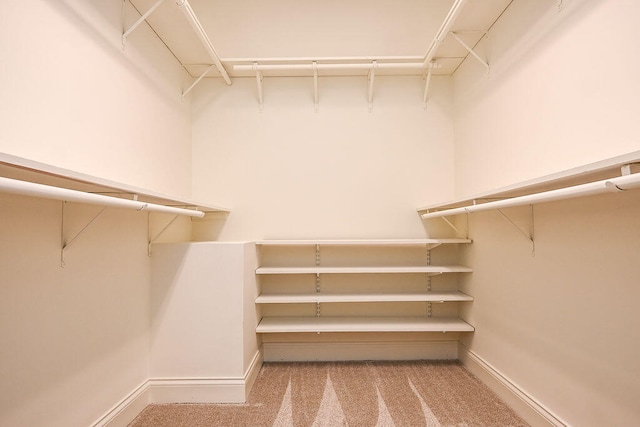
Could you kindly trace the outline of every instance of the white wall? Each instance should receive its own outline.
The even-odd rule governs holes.
[[[640,397],[638,332],[634,326],[640,321],[634,303],[638,297],[639,260],[635,249],[640,235],[638,191],[537,205],[534,209],[535,257],[524,237],[495,211],[470,215],[472,245],[466,250],[464,260],[475,272],[462,280],[461,288],[475,297],[473,304],[467,305],[463,317],[477,328],[472,338],[463,341],[467,348],[570,426],[633,425],[640,417],[637,404]],[[487,78],[473,62],[468,60],[455,79],[457,190],[460,195],[469,195],[640,149],[636,115],[640,86],[636,77],[640,60],[627,52],[638,51],[632,29],[640,12],[640,4],[634,1],[565,1],[563,10],[558,14],[555,2],[536,2],[516,0],[492,31],[485,45],[493,71]],[[529,228],[527,207],[505,212],[525,229]],[[529,32],[527,22],[544,33],[538,36]]]
[[[68,248],[65,267],[61,268],[61,202],[0,194],[0,377],[0,426],[90,426],[147,379],[149,338],[149,311],[150,273],[146,242],[147,238],[146,213],[110,208]],[[72,204],[67,207],[65,217],[66,236],[68,241],[99,211],[100,207]]]
[[[60,266],[61,203],[0,194],[0,425],[23,426],[90,426],[148,378],[150,265],[147,253],[147,214],[109,208],[69,250],[65,269]],[[191,184],[191,132],[189,103],[183,103],[180,96],[184,75],[177,61],[144,25],[133,35],[124,52],[121,48],[122,2],[117,0],[88,2],[77,0],[55,1],[29,0],[3,3],[0,26],[0,152],[168,194],[189,197]],[[65,224],[75,233],[90,220],[96,208],[71,204]],[[174,226],[169,234],[185,234],[189,235],[189,225]],[[128,6],[127,21],[132,22],[136,15]],[[155,217],[151,222],[167,220]]]
[[[218,81],[205,81],[197,87],[193,96],[193,190],[195,199],[214,200],[232,210],[220,235],[221,240],[276,238],[293,238],[424,237],[424,229],[415,210],[424,200],[426,192],[445,200],[453,195],[453,138],[450,78],[434,77],[427,111],[422,108],[424,81],[419,77],[377,77],[372,112],[367,111],[367,77],[320,78],[319,112],[314,111],[311,78],[264,78],[264,110],[259,112],[255,79],[235,79],[231,88]]]
[[[640,147],[640,131],[637,125],[637,100],[640,95],[640,58],[632,53],[637,51],[635,23],[640,13],[640,4],[632,0],[564,0],[561,12],[556,7],[557,2],[516,0],[493,29],[489,37],[478,50],[491,63],[491,73],[486,77],[483,68],[470,57],[455,75],[456,191],[460,196],[473,194],[634,151]]]
[[[121,49],[122,19],[122,2],[115,0],[103,2],[27,0],[4,5],[0,20],[0,93],[0,152],[18,156],[108,179],[183,197],[190,196],[191,134],[189,104],[181,100],[181,86],[184,75],[175,59],[144,24],[133,33],[125,51]],[[135,13],[127,7],[127,25],[136,18]]]

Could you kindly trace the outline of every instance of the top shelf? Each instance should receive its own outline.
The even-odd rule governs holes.
[[[584,165],[548,175],[471,196],[440,203],[428,205],[417,208],[419,213],[435,210],[451,209],[478,203],[483,203],[492,200],[512,198],[584,184],[590,182],[618,177],[622,175],[621,168],[626,165],[631,165],[632,172],[639,169],[640,151],[635,151],[627,154]]]
[[[312,245],[339,246],[427,246],[445,244],[471,243],[471,239],[459,239],[454,238],[450,239],[360,239],[353,239],[349,240],[345,239],[327,240],[267,240],[257,241],[255,245],[266,246],[308,246]]]
[[[139,201],[175,207],[192,207],[204,212],[219,212],[228,213],[228,209],[214,205],[201,203],[190,200],[167,195],[109,180],[50,165],[0,152],[0,176],[25,181],[42,184],[51,185],[62,188],[90,193],[111,193],[135,195]]]

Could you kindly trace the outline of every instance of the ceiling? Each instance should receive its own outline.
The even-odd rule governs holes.
[[[419,63],[423,61],[428,50],[452,7],[454,0],[250,0],[189,0],[190,5],[219,56],[224,67],[231,77],[255,76],[255,71],[234,69],[234,65],[269,64],[309,64],[316,60],[318,64],[387,62],[400,63]],[[199,78],[213,61],[175,0],[166,0],[146,19],[148,24],[193,78]],[[451,28],[468,46],[474,47],[513,0],[467,0]],[[434,58],[438,65],[432,72],[436,75],[452,75],[469,53],[450,34],[438,48]],[[134,20],[151,8],[157,0],[130,0]],[[343,75],[366,74],[368,70],[322,70],[320,75]],[[424,74],[424,69],[397,69],[383,71],[379,74]],[[263,75],[309,75],[308,71],[280,71],[265,71]],[[220,73],[213,67],[205,77],[221,77]]]

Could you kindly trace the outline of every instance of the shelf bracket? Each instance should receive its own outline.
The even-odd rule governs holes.
[[[372,62],[372,66],[370,70],[369,69],[368,80],[368,109],[370,113],[372,110],[373,93],[374,87],[375,75],[375,71],[378,67],[377,61],[375,60],[373,61]]]
[[[317,244],[315,246],[315,260],[316,266],[320,266],[321,259],[320,252],[320,246],[321,245]],[[319,278],[319,273],[318,275],[318,280]]]
[[[315,112],[318,112],[319,106],[319,102],[318,81],[318,77],[317,62],[313,60],[312,66],[313,65],[314,88],[313,97],[314,95],[314,104]]]
[[[451,34],[458,43],[467,50],[469,54],[470,54],[484,66],[487,70],[488,73],[489,71],[489,64],[483,59],[469,46],[454,32],[453,31],[448,34]]]
[[[441,218],[456,232],[458,236],[460,236],[464,235],[467,240],[469,237],[469,213],[467,210],[466,215],[466,232],[462,233],[459,228],[458,228],[445,216],[439,217]]]
[[[431,61],[429,65],[426,75],[426,80],[423,98],[423,104],[425,111],[427,107],[428,96],[431,79],[432,75],[432,71],[435,65],[435,61]]]
[[[258,93],[258,99],[260,112],[264,111],[263,110],[263,76],[262,72],[258,69],[258,63],[254,61],[253,66],[253,67],[256,73],[256,81]]]
[[[320,291],[320,274],[318,273],[316,273],[316,293],[319,293]],[[316,302],[316,317],[320,317],[321,315],[321,309],[320,302]]]
[[[178,215],[176,215],[152,238],[150,237],[151,233],[150,232],[150,227],[149,214],[147,219],[148,223],[148,255],[150,258],[151,254],[151,247],[153,243],[157,241],[157,240],[175,221],[178,217]]]
[[[79,237],[103,214],[107,207],[103,207],[77,234],[67,241],[65,237],[65,209],[66,201],[62,201],[61,231],[61,267],[64,268],[65,264],[66,251],[72,244],[76,242]]]
[[[189,86],[182,94],[183,99],[201,80],[205,77],[214,66],[214,64],[212,64]]]
[[[530,228],[528,232],[524,230],[505,214],[501,209],[497,209],[497,212],[514,227],[515,227],[518,232],[531,244],[532,256],[535,256],[534,226],[534,216],[533,205],[529,205],[530,209]]]
[[[163,0],[159,0],[154,4],[127,30],[123,32],[122,39],[122,46],[124,50],[127,37],[143,22],[165,1]],[[127,0],[123,0],[123,7],[124,9]]]

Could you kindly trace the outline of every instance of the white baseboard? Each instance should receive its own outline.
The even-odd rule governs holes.
[[[145,381],[118,404],[92,425],[92,427],[125,427],[150,403],[149,398],[149,394],[148,381]]]
[[[449,360],[458,358],[458,341],[424,341],[422,342],[343,342],[329,343],[325,342],[319,343],[263,343],[264,362],[293,361],[341,361],[364,360]]]
[[[148,404],[175,403],[244,403],[263,363],[262,351],[257,351],[243,377],[233,378],[205,378],[189,379],[181,378],[159,379],[149,379],[138,387],[117,405],[91,426],[94,427],[126,427]]]
[[[459,359],[465,367],[484,383],[502,399],[522,418],[531,425],[535,427],[542,426],[566,427],[568,424],[519,387],[512,381],[475,353],[460,345],[459,354]]]

